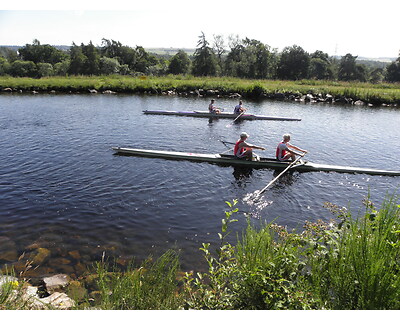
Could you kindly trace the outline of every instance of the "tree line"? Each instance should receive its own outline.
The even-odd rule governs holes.
[[[227,39],[220,35],[214,35],[211,44],[201,32],[194,55],[188,55],[184,50],[180,50],[173,56],[156,54],[146,51],[142,46],[130,47],[122,44],[118,41],[103,38],[101,46],[95,46],[91,41],[87,44],[76,45],[74,42],[68,51],[62,50],[48,44],[42,45],[36,38],[32,44],[27,44],[16,51],[5,47],[0,47],[0,76],[8,75],[15,77],[32,77],[36,78],[52,76],[85,75],[109,75],[113,74],[130,75],[150,75],[159,76],[171,74],[178,74],[198,76],[223,76],[254,79],[268,79],[291,80],[310,79],[325,80],[356,81],[377,83],[382,81],[395,82],[400,81],[400,55],[395,62],[381,66],[368,65],[357,62],[357,57],[349,53],[338,59],[318,50],[310,54],[301,47],[296,45],[286,47],[280,52],[257,40],[247,38],[241,39],[237,36],[231,36]]]

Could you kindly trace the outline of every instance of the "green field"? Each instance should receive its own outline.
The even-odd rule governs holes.
[[[400,100],[400,83],[393,84],[385,83],[376,84],[356,82],[342,82],[309,80],[291,81],[269,80],[256,80],[220,77],[204,77],[182,76],[155,77],[109,76],[105,77],[99,76],[75,76],[71,77],[53,77],[36,79],[26,78],[0,77],[0,89],[11,88],[15,90],[24,92],[28,91],[49,92],[53,90],[57,92],[86,93],[91,89],[95,89],[101,92],[109,90],[119,93],[143,93],[160,94],[170,91],[181,94],[197,91],[217,90],[221,96],[239,93],[245,98],[258,98],[267,97],[272,98],[278,93],[288,95],[304,95],[310,93],[315,96],[319,94],[323,97],[329,94],[336,98],[345,97],[354,101],[359,100],[376,105],[385,104],[398,104]]]

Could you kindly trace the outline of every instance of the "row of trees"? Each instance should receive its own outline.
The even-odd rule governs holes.
[[[348,53],[339,60],[321,51],[310,54],[299,46],[295,45],[285,48],[280,52],[257,40],[230,36],[227,44],[222,36],[214,35],[211,46],[203,32],[198,41],[197,47],[193,55],[189,56],[185,51],[180,50],[173,56],[160,55],[148,52],[141,46],[134,48],[123,45],[118,41],[103,39],[101,47],[96,47],[92,43],[77,45],[74,42],[67,52],[50,45],[42,45],[38,40],[34,40],[32,44],[28,44],[16,51],[4,47],[0,49],[0,75],[9,75],[17,77],[41,77],[57,75],[61,76],[70,75],[104,75],[117,74],[130,75],[140,74],[155,75],[178,74],[191,74],[195,76],[226,76],[256,79],[274,79],[291,80],[308,79],[377,82],[384,81],[395,82],[400,81],[400,57],[394,62],[385,66],[367,66],[356,61],[357,57]]]

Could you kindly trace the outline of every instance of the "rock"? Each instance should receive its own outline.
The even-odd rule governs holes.
[[[116,92],[110,90],[106,90],[101,93],[105,94],[115,94]]]
[[[95,94],[98,93],[97,90],[93,89],[88,89],[89,93]]]
[[[33,257],[32,264],[37,265],[39,265],[43,263],[47,260],[51,253],[47,248],[39,248],[37,249],[38,253]]]
[[[70,256],[74,259],[76,260],[80,260],[81,258],[81,256],[78,250],[73,250],[75,251],[70,251],[68,252],[69,256]]]
[[[229,98],[240,99],[242,96],[238,93],[234,93],[230,95]]]
[[[46,288],[49,293],[52,293],[65,287],[69,284],[70,280],[69,276],[65,274],[58,274],[56,275],[51,277],[47,277],[43,279]]]
[[[285,99],[285,95],[284,93],[280,93],[278,92],[274,94],[273,97],[275,99],[279,100],[283,100]]]
[[[6,92],[12,92],[13,91],[12,88],[4,88],[3,91]]]
[[[307,102],[313,102],[315,99],[313,95],[309,93],[309,94],[306,95],[304,100]]]
[[[69,297],[65,293],[55,292],[53,294],[45,298],[39,299],[38,299],[43,305],[44,308],[47,304],[55,308],[62,310],[66,310],[71,308],[75,306],[75,302]]]
[[[330,103],[333,102],[333,96],[329,94],[326,94],[325,101]]]
[[[16,250],[8,250],[10,251],[0,252],[0,260],[4,260],[8,262],[12,262],[17,260],[18,258],[18,254]]]
[[[362,100],[358,100],[354,102],[354,105],[362,106],[365,105],[365,102],[361,101]]]

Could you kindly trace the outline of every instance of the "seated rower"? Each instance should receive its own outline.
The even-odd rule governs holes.
[[[213,99],[211,99],[211,103],[209,105],[209,112],[212,113],[218,114],[222,111],[220,109],[215,106],[214,105],[215,100]]]
[[[236,143],[234,149],[234,155],[239,158],[244,158],[248,160],[253,160],[253,155],[255,159],[259,160],[259,158],[257,155],[253,154],[252,149],[256,149],[265,150],[265,148],[263,147],[258,146],[249,144],[245,141],[249,136],[246,132],[242,132],[240,136],[240,138]]]
[[[286,161],[290,159],[293,161],[295,160],[295,156],[297,155],[301,155],[300,153],[293,151],[295,150],[299,151],[303,153],[307,153],[307,150],[304,150],[300,148],[289,143],[290,139],[291,138],[289,134],[285,134],[284,136],[283,134],[283,141],[280,142],[277,147],[276,152],[276,159],[280,161]]]
[[[238,105],[236,106],[235,106],[234,110],[234,114],[237,114],[238,115],[245,112],[246,111],[248,110],[242,106],[243,102],[240,100]]]

